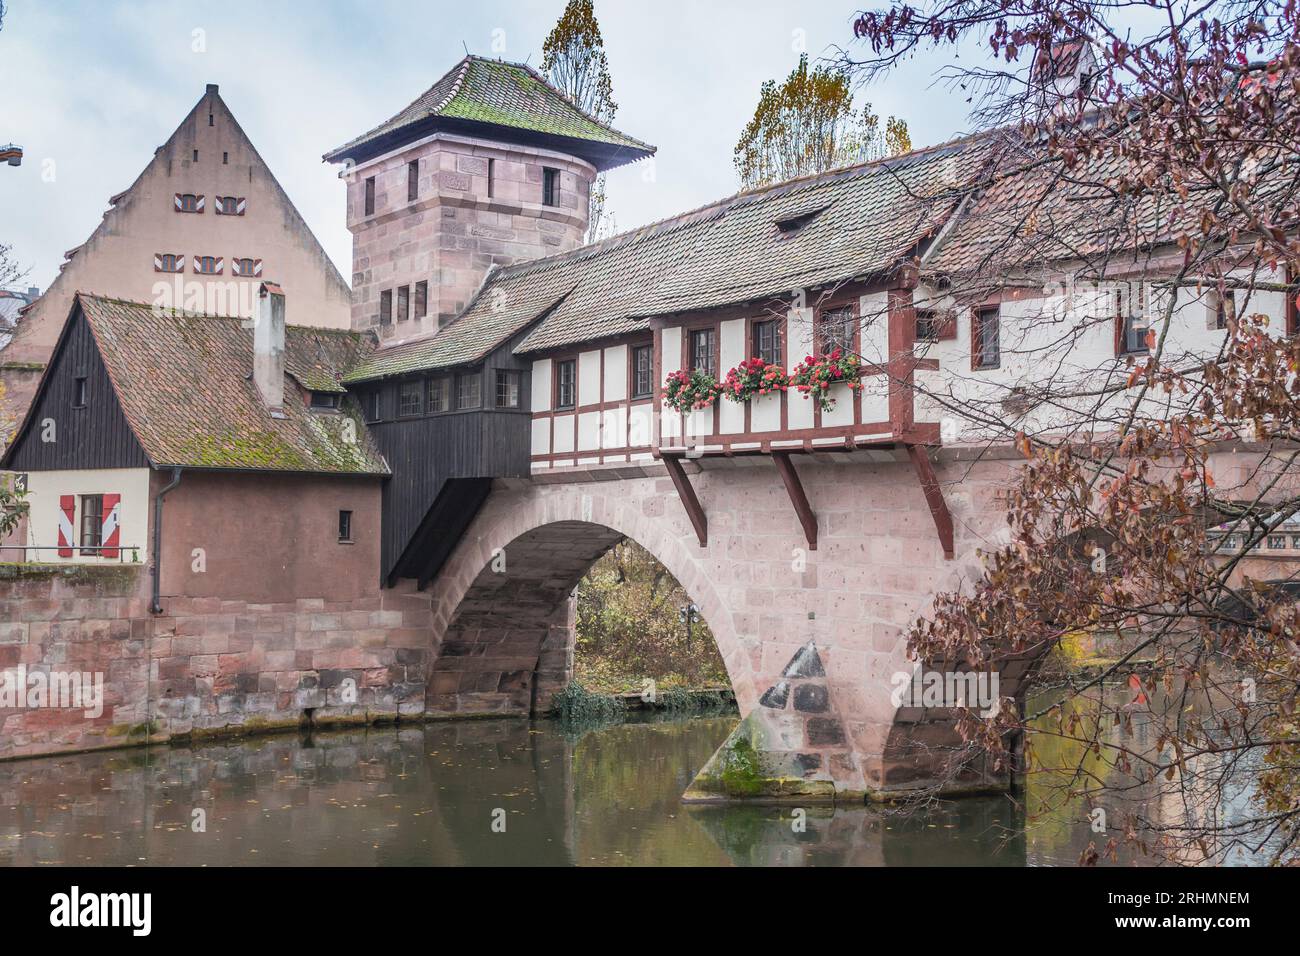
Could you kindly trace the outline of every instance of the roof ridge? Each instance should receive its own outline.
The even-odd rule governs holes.
[[[644,231],[672,225],[684,220],[733,205],[738,201],[792,186],[832,180],[866,171],[868,167],[884,167],[963,145],[973,140],[988,136],[994,131],[980,131],[959,136],[943,142],[886,157],[881,157],[845,166],[740,190],[716,200],[627,230],[566,251],[522,261],[501,268],[496,274],[496,278],[518,275],[533,267],[540,268],[587,253],[595,254],[607,246],[625,242]]]
[[[78,290],[74,294],[74,298],[121,306],[143,309],[153,314],[176,318],[199,319],[241,323],[253,320],[249,317],[222,315],[161,306],[115,296]],[[363,333],[350,329],[332,328],[286,323],[286,330],[297,330],[305,332],[363,337]]]

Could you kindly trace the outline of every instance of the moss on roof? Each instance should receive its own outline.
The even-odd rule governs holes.
[[[309,391],[342,392],[341,377],[373,347],[357,333],[287,326],[285,346],[286,364],[284,418],[273,417],[261,399],[251,378],[253,363],[252,333],[242,319],[202,315],[79,293],[77,300],[97,343],[123,411],[138,441],[153,465],[340,474],[388,474],[388,469],[353,402],[345,401],[341,412],[312,411]]]

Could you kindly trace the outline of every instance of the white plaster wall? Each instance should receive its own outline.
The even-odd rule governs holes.
[[[578,405],[584,405],[599,404],[601,393],[601,350],[580,353],[577,367],[578,381]]]
[[[121,498],[119,509],[120,543],[123,548],[137,547],[140,562],[146,562],[150,500],[149,487],[150,468],[131,469],[35,471],[28,473],[30,515],[24,545],[41,547],[40,551],[27,551],[28,561],[54,563],[118,563],[118,559],[84,555],[74,550],[73,557],[59,558],[57,551],[60,512],[59,500],[62,495],[77,495],[77,509],[73,519],[74,544],[79,537],[81,514],[80,495],[119,494]],[[122,556],[122,561],[131,562],[131,553],[128,549]]]
[[[605,349],[605,373],[604,402],[626,401],[628,397],[628,346],[620,345]]]
[[[552,384],[552,361],[548,359],[534,361],[531,379],[531,411],[536,412],[550,411],[551,406]]]

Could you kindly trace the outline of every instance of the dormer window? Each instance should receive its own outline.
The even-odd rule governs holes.
[[[825,209],[823,207],[795,215],[775,222],[779,238],[793,237],[803,230],[803,228],[819,215]]]
[[[332,392],[310,391],[310,405],[313,410],[337,410],[340,406],[340,402],[341,394]]]

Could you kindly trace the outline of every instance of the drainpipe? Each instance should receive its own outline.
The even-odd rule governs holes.
[[[163,610],[160,599],[161,552],[162,530],[163,498],[181,483],[182,468],[173,467],[171,482],[159,490],[154,501],[154,521],[152,551],[153,562],[152,573],[152,596],[151,613],[160,615]]]

